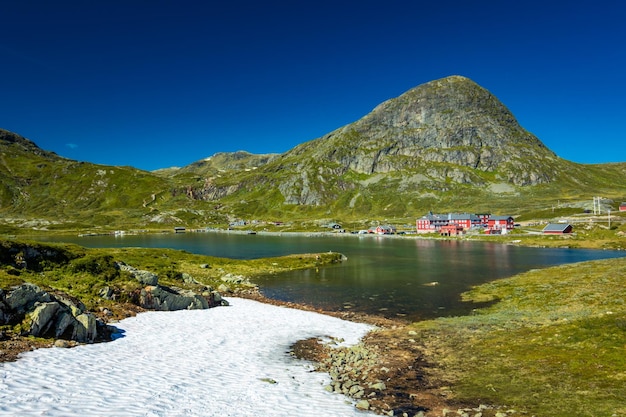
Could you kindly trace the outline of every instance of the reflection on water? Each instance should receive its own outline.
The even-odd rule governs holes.
[[[392,317],[404,315],[412,319],[467,313],[472,307],[459,302],[459,294],[474,285],[536,268],[595,259],[625,256],[624,252],[575,249],[531,248],[491,243],[450,240],[446,241],[410,238],[390,238],[382,236],[336,236],[246,235],[210,232],[202,233],[146,235],[114,237],[110,236],[80,238],[70,237],[61,239],[89,247],[168,247],[205,255],[243,259],[278,256],[296,253],[341,252],[349,259],[342,264],[302,271],[295,271],[263,277],[258,281],[264,294],[271,298],[307,304],[333,310],[348,309],[370,313],[382,314]]]

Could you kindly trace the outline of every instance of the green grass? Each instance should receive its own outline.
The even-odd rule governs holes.
[[[463,295],[467,302],[496,302],[490,307],[476,310],[473,316],[440,319],[416,324],[411,327],[420,333],[444,376],[452,381],[452,390],[456,399],[467,402],[483,402],[504,405],[538,416],[626,416],[626,323],[626,294],[624,287],[626,276],[626,258],[561,266],[522,274],[512,278],[484,284]]]

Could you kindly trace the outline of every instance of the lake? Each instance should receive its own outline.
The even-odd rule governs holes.
[[[75,243],[87,247],[146,247],[179,249],[198,254],[239,259],[251,259],[300,253],[339,252],[348,257],[346,262],[321,268],[266,276],[256,280],[265,296],[275,299],[307,304],[333,311],[349,310],[393,317],[406,317],[413,320],[443,316],[466,314],[475,306],[462,303],[458,295],[475,285],[533,269],[583,261],[626,256],[625,252],[598,250],[524,247],[497,243],[366,235],[343,235],[263,234],[251,235],[222,232],[153,234],[54,238],[54,240]]]

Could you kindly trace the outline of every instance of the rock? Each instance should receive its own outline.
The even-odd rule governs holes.
[[[220,284],[218,287],[218,291],[221,293],[228,293],[232,292],[232,289],[226,285],[224,284]]]
[[[83,343],[89,343],[94,342],[98,335],[95,316],[86,310],[85,306],[79,301],[73,301],[68,297],[46,294],[40,298],[48,301],[37,301],[30,309],[26,311],[22,323],[22,333],[37,337],[50,337],[73,340]],[[21,300],[31,299],[33,297],[26,297]],[[33,294],[29,289],[28,293]],[[23,305],[17,308],[24,308]]]
[[[153,286],[158,284],[158,276],[152,272],[143,270],[139,270],[122,262],[116,262],[116,266],[122,271],[128,272],[143,285],[153,285]]]
[[[179,290],[180,292],[168,287],[158,286],[148,286],[141,290],[140,298],[139,302],[141,307],[161,311],[172,311],[188,309],[204,309],[209,308],[209,303],[205,298],[190,291]]]
[[[380,391],[382,391],[386,389],[386,386],[384,382],[376,382],[378,383],[370,384],[369,387],[371,388]]]
[[[29,333],[34,336],[44,336],[54,324],[54,319],[60,307],[59,302],[48,302],[39,304],[29,315],[31,323]]]
[[[155,286],[158,284],[158,276],[152,272],[140,270],[137,270],[131,273],[142,285]]]
[[[97,336],[96,323],[96,317],[92,314],[83,313],[76,317],[76,322],[79,324],[74,327],[74,332],[71,339],[80,342],[93,342]]]
[[[104,299],[109,300],[114,300],[115,298],[114,290],[107,286],[107,287],[102,288],[98,293],[99,296]]]
[[[61,348],[67,348],[71,347],[71,345],[69,341],[61,339],[54,341],[54,347]]]
[[[5,302],[10,309],[15,311],[18,314],[22,314],[33,307],[36,302],[47,302],[51,301],[49,294],[34,284],[26,283],[13,289],[5,299]]]
[[[184,282],[188,284],[200,284],[200,282],[199,282],[189,274],[187,273],[182,273],[182,277],[183,281]]]
[[[227,283],[240,284],[246,282],[246,278],[244,276],[240,275],[234,275],[229,273],[221,277],[221,280]]]
[[[368,401],[364,399],[357,401],[356,408],[360,409],[361,410],[368,410],[370,407],[369,401]]]

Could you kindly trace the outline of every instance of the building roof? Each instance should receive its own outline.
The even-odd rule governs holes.
[[[448,215],[448,219],[451,220],[473,220],[477,221],[481,219],[477,215],[466,213],[451,213],[449,214]]]
[[[566,223],[550,223],[544,227],[543,232],[563,232],[569,227],[571,227],[571,225]]]
[[[490,220],[497,220],[499,221],[513,219],[512,216],[493,215],[492,215],[490,218]]]

